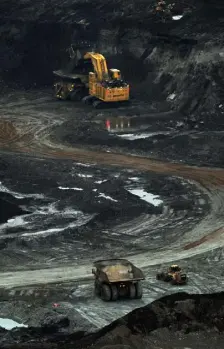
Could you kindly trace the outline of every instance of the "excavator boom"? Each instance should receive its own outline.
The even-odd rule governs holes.
[[[84,59],[91,59],[96,74],[98,79],[98,81],[102,81],[108,78],[108,70],[106,60],[104,56],[98,53],[92,52],[88,52],[84,55]]]

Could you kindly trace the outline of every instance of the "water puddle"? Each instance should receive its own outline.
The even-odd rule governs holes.
[[[121,116],[119,117],[111,117],[104,120],[104,126],[106,130],[110,133],[116,134],[117,136],[127,140],[132,140],[145,139],[156,136],[169,135],[170,131],[165,130],[163,126],[161,131],[157,128],[153,127],[152,121],[147,118],[133,117],[125,117]]]
[[[139,132],[135,134],[121,134],[117,136],[124,138],[122,139],[133,140],[144,139],[159,135],[165,135],[170,133],[168,132],[155,132],[141,133]]]
[[[13,320],[5,318],[0,318],[0,327],[1,327],[7,330],[12,330],[14,328],[22,327],[26,327],[26,328],[29,326],[22,324],[20,324]]]
[[[105,129],[109,132],[115,132],[115,133],[139,130],[143,130],[149,127],[149,125],[147,121],[136,117],[131,117],[119,116],[117,117],[113,117],[107,118],[104,122]]]
[[[81,188],[76,188],[74,187],[72,188],[59,186],[58,188],[61,190],[70,190],[83,191],[83,189]]]
[[[105,122],[105,128],[110,132],[117,132],[125,129],[129,129],[131,126],[131,122],[130,118],[120,117],[111,117],[110,119],[106,119]]]
[[[142,189],[128,189],[129,192],[134,195],[139,197],[141,199],[155,206],[158,206],[162,204],[163,202],[163,201],[159,199],[159,196],[149,193],[146,191]]]
[[[119,202],[118,201],[109,196],[102,193],[99,193],[99,197],[98,195],[99,199],[101,197],[115,202]]]
[[[94,176],[89,174],[84,174],[80,173],[76,175],[79,177],[84,178],[90,178]]]

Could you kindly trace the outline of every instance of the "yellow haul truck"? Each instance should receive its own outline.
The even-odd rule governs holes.
[[[95,280],[94,284],[95,294],[105,301],[116,301],[120,298],[141,299],[143,295],[142,285],[141,281],[146,279],[141,269],[138,268],[129,261],[125,259],[108,259],[106,260],[99,260],[94,262],[92,272],[94,276]]]

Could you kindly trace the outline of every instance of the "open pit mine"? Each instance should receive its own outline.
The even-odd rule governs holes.
[[[65,348],[86,349],[223,349],[224,337],[224,106],[224,48],[223,29],[224,5],[222,1],[182,0],[129,0],[52,0],[40,2],[36,0],[1,0],[0,5],[0,303],[0,347],[4,349]]]

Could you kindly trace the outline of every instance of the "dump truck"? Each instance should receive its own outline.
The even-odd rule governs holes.
[[[130,98],[129,95],[129,84],[121,78],[121,72],[117,69],[108,69],[106,59],[102,54],[92,51],[87,52],[82,56],[80,58],[80,52],[70,48],[70,56],[74,62],[72,71],[66,73],[62,70],[54,71],[55,81],[54,85],[55,93],[55,97],[58,99],[78,101],[82,100],[84,104],[92,105],[93,107],[98,109],[102,107],[119,105],[122,103],[128,103]]]
[[[88,93],[88,75],[86,74],[78,74],[66,73],[60,70],[59,71],[55,71],[53,72],[55,77],[54,89],[55,97],[60,100],[62,100],[81,101],[83,97],[85,97]]]
[[[170,282],[171,284],[176,285],[186,284],[187,282],[187,277],[186,273],[183,273],[182,270],[179,265],[174,264],[170,266],[167,271],[163,272],[159,272],[156,276],[157,280],[161,280],[166,282]]]
[[[143,272],[129,261],[125,259],[108,259],[104,260],[99,260],[94,262],[92,272],[95,278],[95,294],[100,297],[104,301],[115,301],[119,298],[141,299],[143,294],[142,285],[141,281],[145,279]]]
[[[58,70],[53,71],[54,79],[54,94],[57,99],[62,100],[80,101],[84,96],[88,95],[88,89],[89,73],[92,68],[92,63],[90,59],[83,59],[83,56],[86,51],[86,47],[90,48],[89,44],[85,42],[77,42],[76,45],[72,45],[67,49],[68,53],[67,61],[64,69]]]

